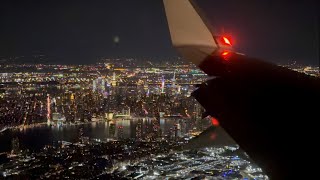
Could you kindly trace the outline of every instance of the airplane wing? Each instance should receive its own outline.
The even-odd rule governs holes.
[[[240,146],[268,175],[272,179],[292,179],[298,176],[311,177],[311,174],[303,173],[310,171],[309,159],[318,154],[309,142],[316,142],[317,132],[315,122],[319,117],[319,105],[312,104],[320,102],[320,78],[310,76],[258,59],[249,57],[235,51],[229,39],[214,33],[214,27],[211,27],[198,6],[191,0],[163,0],[173,47],[187,60],[194,63],[208,75],[217,77],[200,85],[192,94],[205,109],[209,115],[218,119],[220,124],[226,131]]]

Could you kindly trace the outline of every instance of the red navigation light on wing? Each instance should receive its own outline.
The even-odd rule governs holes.
[[[216,118],[212,117],[211,120],[212,125],[216,127],[219,126],[220,123],[219,122]]]
[[[224,57],[228,56],[230,52],[226,51],[225,51],[220,54]]]
[[[221,55],[221,56],[224,60],[228,61],[231,55],[231,52],[229,51],[222,51],[220,55]]]
[[[232,46],[230,38],[224,37],[222,37],[222,43],[223,41],[224,45],[227,45]]]

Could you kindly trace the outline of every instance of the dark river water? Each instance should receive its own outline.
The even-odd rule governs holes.
[[[132,120],[121,120],[105,122],[94,122],[86,124],[77,125],[51,126],[45,125],[38,127],[28,128],[20,130],[18,129],[11,129],[1,133],[0,136],[0,152],[7,152],[11,150],[11,143],[13,138],[18,138],[20,148],[25,149],[36,151],[40,149],[46,145],[51,144],[54,142],[63,140],[64,141],[74,142],[78,140],[80,135],[92,138],[95,138],[103,140],[107,138],[117,139],[120,138],[135,138],[140,137],[142,138],[146,136],[152,131],[155,126],[155,119],[151,118],[144,118],[146,119]],[[182,119],[177,119],[171,118],[169,119],[162,119],[158,120],[158,129],[160,124],[161,135],[167,135],[171,136],[175,133],[175,128],[179,127],[179,135],[183,135],[193,128],[191,124]]]
[[[51,145],[55,142],[60,141],[77,142],[81,136],[86,137],[104,140],[109,139],[145,138],[154,132],[154,128],[158,128],[157,132],[163,137],[168,138],[173,138],[177,136],[181,137],[185,135],[195,128],[204,130],[200,136],[192,139],[186,146],[186,148],[196,148],[220,145],[232,145],[236,144],[230,136],[220,127],[215,127],[211,126],[209,121],[203,121],[202,123],[195,125],[188,120],[177,118],[160,119],[157,120],[153,118],[142,118],[144,119],[126,120],[120,120],[104,122],[95,122],[84,124],[74,125],[52,126],[44,125],[36,127],[21,129],[11,129],[4,132],[0,133],[0,153],[11,151],[13,139],[19,139],[19,149],[28,149],[32,151],[38,151],[46,145]]]

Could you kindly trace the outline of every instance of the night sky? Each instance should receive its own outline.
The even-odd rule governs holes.
[[[163,7],[162,0],[128,0],[80,1],[66,0],[62,1],[24,0],[0,0],[0,57],[42,54],[49,56],[52,63],[60,62],[69,63],[91,63],[102,57],[166,58],[176,56],[175,50],[171,46]],[[316,0],[265,0],[261,1],[247,0],[198,0],[200,6],[214,24],[216,32],[224,32],[232,35],[237,50],[251,56],[260,57],[273,62],[281,62],[296,61],[303,64],[318,64],[317,52],[318,20],[320,9],[320,3]]]

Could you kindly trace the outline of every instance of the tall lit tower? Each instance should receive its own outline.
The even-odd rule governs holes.
[[[101,83],[100,87],[103,93],[104,91],[105,93],[106,88],[105,87],[105,79],[101,79]]]
[[[57,103],[56,98],[53,98],[52,101],[53,107],[53,111],[56,112],[57,112]]]
[[[164,77],[162,76],[161,90],[161,93],[164,93],[165,83]]]
[[[150,90],[148,89],[146,93],[146,96],[149,97],[150,95]]]
[[[176,88],[176,83],[175,72],[174,70],[174,74],[172,80],[172,86],[171,84],[172,88]]]
[[[74,93],[71,93],[70,98],[71,104],[75,104],[75,97]]]
[[[174,74],[172,80],[172,86],[171,84],[172,89],[172,93],[173,95],[178,94],[180,93],[179,86],[176,82],[176,75],[174,70]]]
[[[149,86],[147,81],[143,81],[143,89],[146,94],[146,95],[148,98],[150,93],[149,90]]]
[[[114,71],[113,74],[111,84],[112,86],[116,86],[117,84],[116,79],[116,75]]]
[[[95,78],[93,81],[93,92],[95,92],[97,87]]]
[[[51,95],[47,94],[47,121],[49,125],[51,121],[51,101],[50,96]]]

